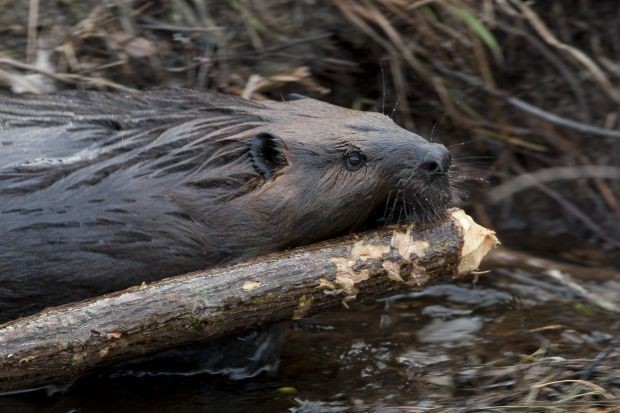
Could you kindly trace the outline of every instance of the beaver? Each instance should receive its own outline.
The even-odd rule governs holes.
[[[297,95],[286,102],[254,102],[231,96],[178,89],[126,94],[95,92],[71,92],[50,96],[0,96],[0,322],[45,308],[167,277],[330,238],[356,229],[405,221],[431,221],[441,215],[450,201],[450,152],[442,145],[431,142],[398,126],[391,118],[380,113],[355,111]]]

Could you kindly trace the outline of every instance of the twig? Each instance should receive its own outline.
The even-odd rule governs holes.
[[[612,237],[599,225],[592,220],[588,215],[583,212],[575,205],[558,192],[551,189],[539,182],[537,182],[536,187],[561,206],[568,212],[580,221],[587,227],[608,243],[616,248],[620,248],[620,241]],[[527,172],[515,162],[514,166],[522,175]]]
[[[551,113],[536,107],[517,98],[511,97],[506,99],[508,103],[515,107],[554,124],[589,134],[620,139],[620,131],[607,129],[583,123],[562,117]]]
[[[578,80],[575,75],[571,72],[561,59],[559,58],[540,41],[535,37],[528,33],[505,24],[499,24],[498,27],[507,32],[521,37],[528,41],[533,47],[539,51],[541,55],[545,57],[557,70],[564,78],[574,93],[579,109],[579,113],[585,122],[591,122],[592,117],[585,93]]]
[[[561,42],[549,29],[535,12],[526,4],[519,0],[511,0],[519,8],[523,15],[530,23],[535,30],[541,37],[544,41],[562,51],[566,52],[585,67],[592,75],[595,81],[603,91],[613,100],[617,103],[620,103],[620,93],[617,88],[613,85],[600,67],[582,51],[571,46]]]
[[[485,259],[485,268],[490,268],[499,266],[516,268],[531,272],[534,271],[541,271],[558,270],[571,275],[582,280],[595,281],[601,282],[620,279],[620,272],[595,266],[585,266],[548,259],[526,253],[527,252],[513,250],[506,247],[500,247],[492,251]]]
[[[28,26],[27,49],[26,58],[29,63],[34,62],[36,54],[37,44],[37,30],[39,10],[39,0],[30,0],[29,3]]]
[[[487,87],[479,78],[457,71],[449,69],[438,62],[433,62],[433,66],[439,71],[454,78],[456,78],[471,86],[476,87],[486,92],[503,99],[511,105],[523,111],[557,125],[594,135],[620,139],[620,131],[607,129],[579,122],[556,115],[532,105],[520,99],[514,97],[510,97],[507,92]]]
[[[93,78],[75,74],[63,73],[53,73],[39,68],[33,65],[23,63],[10,58],[0,58],[0,65],[6,65],[33,72],[38,73],[64,83],[77,84],[81,82],[87,83],[96,86],[103,86],[108,87],[111,89],[132,93],[136,93],[136,89],[121,85],[110,80],[102,78]]]
[[[218,31],[224,30],[224,27],[213,27],[209,28],[199,27],[191,27],[179,26],[164,24],[140,24],[139,26],[144,29],[163,31],[179,32],[196,33],[202,33]]]
[[[542,169],[537,171],[520,175],[502,184],[491,189],[488,193],[488,201],[493,204],[498,203],[520,191],[537,186],[538,184],[562,180],[569,180],[591,178],[620,179],[620,167],[592,165],[582,165],[578,166],[556,167]]]
[[[598,294],[589,291],[583,286],[574,281],[567,275],[558,270],[548,270],[545,274],[553,279],[558,283],[567,287],[575,293],[591,303],[591,304],[612,312],[620,313],[620,307],[615,303]]]

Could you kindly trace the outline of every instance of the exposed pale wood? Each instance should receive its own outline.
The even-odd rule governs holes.
[[[493,233],[479,226],[460,210],[451,210],[444,220],[431,227],[423,228],[402,227],[364,233],[264,257],[236,265],[188,274],[84,301],[50,309],[0,326],[0,391],[5,392],[51,384],[67,383],[90,370],[110,363],[193,343],[204,342],[216,337],[290,319],[302,317],[357,300],[384,294],[403,288],[421,288],[432,282],[451,280],[473,271],[488,250],[494,247],[497,241]]]

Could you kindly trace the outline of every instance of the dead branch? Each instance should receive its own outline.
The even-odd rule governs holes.
[[[68,383],[93,368],[179,346],[202,342],[227,334],[252,329],[259,326],[302,317],[340,305],[402,289],[421,288],[432,282],[451,280],[469,273],[477,268],[481,258],[498,243],[493,232],[478,225],[461,210],[453,209],[441,222],[426,228],[404,227],[373,231],[286,252],[259,258],[241,264],[183,275],[76,303],[49,309],[35,315],[10,322],[0,327],[0,392],[7,392],[55,383]]]

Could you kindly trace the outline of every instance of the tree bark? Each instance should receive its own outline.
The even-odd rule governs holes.
[[[53,384],[69,383],[93,368],[179,346],[202,342],[227,334],[318,313],[332,307],[406,288],[422,288],[432,282],[452,280],[474,271],[482,258],[498,242],[492,232],[478,225],[460,209],[449,210],[445,219],[430,227],[401,227],[363,233],[263,257],[231,266],[192,273],[47,310],[0,326],[0,393]]]

